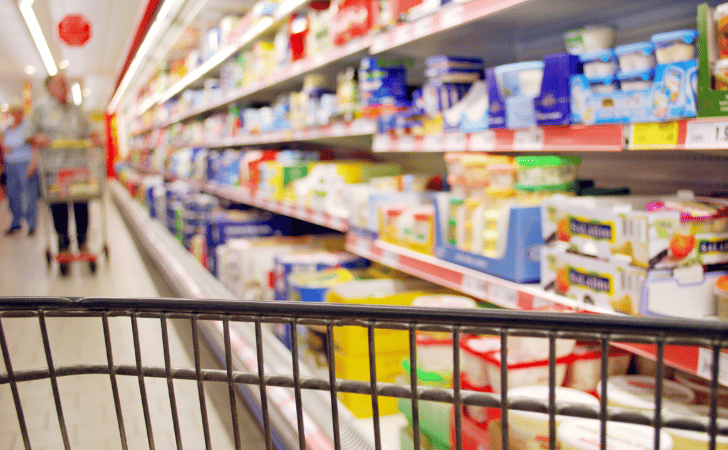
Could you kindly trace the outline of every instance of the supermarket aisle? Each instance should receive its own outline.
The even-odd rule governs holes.
[[[0,296],[19,295],[86,296],[120,296],[129,297],[170,296],[163,284],[154,280],[158,275],[146,266],[113,203],[108,202],[110,261],[100,263],[96,274],[91,274],[87,265],[75,265],[67,278],[60,277],[57,266],[48,271],[44,257],[45,240],[41,232],[32,237],[22,234],[7,237],[0,234]],[[77,450],[109,450],[122,448],[109,376],[86,375],[59,379],[59,389],[71,448]],[[79,364],[107,364],[101,319],[95,318],[78,318],[68,319],[48,318],[47,322],[50,343],[55,367]],[[32,448],[48,450],[64,448],[49,380],[20,383],[19,388]],[[6,318],[2,320],[15,370],[47,367],[37,319]],[[145,378],[151,416],[151,430],[156,449],[177,449],[166,380]],[[205,448],[197,385],[195,381],[174,381],[182,442],[185,448]],[[149,449],[138,379],[134,377],[118,377],[128,449]],[[204,383],[212,447],[222,449],[234,448],[227,384]],[[0,384],[0,450],[24,449],[10,387]],[[194,368],[190,321],[169,321],[171,367]],[[164,367],[160,321],[156,319],[138,319],[142,360],[145,366]],[[128,318],[110,318],[114,364],[135,365],[131,322]],[[238,401],[238,411],[242,434],[242,449],[265,449],[261,434],[247,410]],[[5,230],[10,222],[7,200],[0,204],[0,229]],[[219,368],[218,364],[203,348],[202,368]],[[90,215],[97,218],[101,210],[97,206]],[[0,372],[5,372],[5,364],[0,357]]]

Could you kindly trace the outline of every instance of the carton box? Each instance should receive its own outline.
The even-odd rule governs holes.
[[[713,14],[714,8],[709,6],[707,2],[698,6],[697,13],[697,22],[698,36],[697,47],[699,62],[697,89],[697,108],[699,117],[728,116],[728,90],[714,90],[713,77],[711,70],[712,65],[719,59],[718,52],[718,36],[716,24]]]
[[[589,81],[585,75],[577,75],[571,78],[571,110],[573,122],[586,124],[660,122],[697,116],[696,93],[698,81],[697,61],[691,60],[677,63],[656,65],[653,83],[649,89],[625,92],[620,90],[612,92],[599,93],[591,91]]]
[[[504,251],[502,258],[491,258],[459,249],[451,245],[448,240],[449,194],[438,194],[435,198],[435,255],[439,258],[469,268],[520,283],[538,282],[540,274],[540,268],[539,249],[543,242],[541,234],[541,207],[526,207],[513,205],[509,209],[509,216],[507,222]]]
[[[544,242],[565,241],[576,252],[611,260],[617,255],[634,265],[646,268],[667,268],[697,264],[716,264],[728,262],[728,232],[726,222],[728,218],[728,201],[707,198],[657,197],[624,196],[616,197],[573,197],[555,196],[543,202],[542,228]],[[690,215],[690,211],[696,215],[702,211],[718,210],[716,214],[704,218]]]
[[[632,265],[621,259],[615,259],[608,261],[567,251],[564,246],[558,245],[542,249],[542,267],[541,284],[546,291],[552,291],[584,303],[608,310],[636,315],[661,316],[700,319],[716,314],[716,302],[713,296],[713,289],[718,278],[726,273],[726,265],[707,268],[698,264],[688,267],[665,269],[648,269]]]

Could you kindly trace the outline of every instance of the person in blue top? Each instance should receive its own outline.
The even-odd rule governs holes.
[[[36,166],[37,157],[32,146],[26,142],[26,131],[25,112],[22,104],[14,104],[8,109],[13,122],[4,131],[2,137],[2,144],[5,162],[7,182],[6,187],[9,203],[13,218],[10,228],[6,231],[6,235],[13,234],[21,230],[21,224],[24,219],[28,227],[28,234],[33,235],[36,228],[39,187]]]

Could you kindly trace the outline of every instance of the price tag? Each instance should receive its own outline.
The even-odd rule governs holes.
[[[442,151],[442,135],[428,135],[424,137],[423,144],[423,151],[433,152]]]
[[[401,25],[395,29],[394,36],[394,40],[397,45],[402,44],[409,41],[411,36],[410,27],[406,25]]]
[[[392,267],[397,268],[399,265],[399,255],[391,251],[387,250],[383,250],[382,255],[382,264]]]
[[[414,23],[413,32],[414,37],[417,38],[425,36],[431,34],[433,29],[433,20],[432,16],[428,16]]]
[[[514,138],[513,147],[515,151],[542,151],[544,146],[544,130],[540,128],[536,128],[532,129],[515,131]]]
[[[492,283],[490,283],[488,291],[488,296],[490,300],[499,305],[510,308],[518,308],[518,294],[515,290]]]
[[[444,29],[456,26],[462,24],[464,15],[464,9],[462,5],[456,5],[455,7],[449,8],[441,13],[440,29]]]
[[[710,379],[712,375],[712,362],[713,358],[711,349],[703,348],[699,348],[698,363],[696,374],[706,379]],[[719,356],[719,374],[718,379],[719,383],[728,386],[728,354],[721,352]]]
[[[533,301],[532,308],[535,310],[542,309],[553,306],[553,302],[549,300],[540,297],[534,296]]]
[[[388,47],[388,43],[389,33],[382,33],[376,35],[372,42],[370,50],[373,55],[379,52],[383,51]]]
[[[496,135],[494,131],[490,130],[470,134],[469,141],[468,150],[473,151],[494,151],[496,146]]]
[[[664,123],[642,123],[632,125],[632,128],[629,147],[631,150],[654,149],[673,149],[677,147],[679,136],[679,126],[678,122],[668,122]]]
[[[318,53],[320,54],[315,55],[313,59],[313,64],[315,67],[319,67],[325,64],[326,62],[326,55],[323,53]]]
[[[482,279],[469,275],[463,275],[461,286],[462,290],[469,294],[482,299],[485,298],[488,288],[489,283]]]
[[[728,122],[724,121],[708,122],[701,122],[687,121],[687,133],[685,145],[687,149],[728,149]]]
[[[361,256],[368,257],[371,253],[371,243],[369,240],[362,238],[356,238],[356,243],[355,245],[357,253]]]
[[[344,124],[343,124],[339,122],[333,124],[330,131],[332,136],[337,137],[344,136],[345,134],[345,128]]]
[[[465,134],[458,132],[452,132],[450,133],[446,133],[443,138],[443,150],[448,151],[462,151],[466,150],[467,142],[467,137]]]
[[[390,141],[391,141],[389,136],[385,134],[376,134],[373,139],[373,152],[387,152],[391,150]]]
[[[415,139],[409,135],[404,137],[400,138],[396,146],[398,151],[403,152],[411,152],[415,150]]]

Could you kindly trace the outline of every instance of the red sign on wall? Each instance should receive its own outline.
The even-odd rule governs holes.
[[[91,24],[83,14],[69,14],[62,19],[58,25],[59,37],[64,43],[70,46],[82,46],[86,44],[91,37]]]

